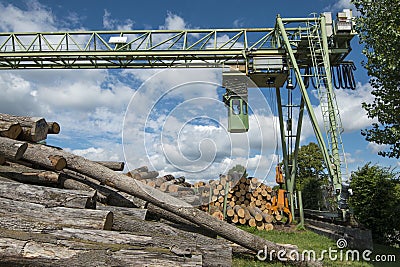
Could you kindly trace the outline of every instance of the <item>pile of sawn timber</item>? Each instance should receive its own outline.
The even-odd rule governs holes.
[[[123,169],[123,164],[91,161],[58,148],[37,143],[46,140],[48,134],[57,134],[61,127],[55,122],[47,122],[42,118],[22,117],[0,114],[0,266],[230,266],[232,259],[232,249],[252,253],[256,253],[266,247],[270,250],[295,250],[294,246],[277,244],[243,231],[202,211],[183,201],[142,183],[117,171]],[[320,265],[309,260],[308,265]],[[304,264],[305,262],[292,261],[296,264]]]

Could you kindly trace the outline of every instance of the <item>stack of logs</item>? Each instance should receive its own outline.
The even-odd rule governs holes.
[[[209,210],[213,217],[224,218],[224,212],[226,220],[236,224],[254,226],[259,230],[271,230],[274,228],[273,224],[282,222],[282,217],[280,213],[272,211],[272,198],[274,195],[272,188],[262,183],[256,178],[247,178],[243,176],[239,179],[235,179],[229,176],[222,175],[219,180],[212,181],[207,184],[203,182],[197,182],[194,186],[198,188],[204,187],[209,189],[202,192],[203,198],[210,198],[209,204],[201,207],[204,210]]]
[[[219,220],[183,201],[170,195],[172,194],[183,195],[200,205],[205,200],[194,193],[204,194],[206,190],[201,191],[180,178],[169,176],[158,177],[158,173],[152,172],[145,168],[140,168],[129,173],[133,179],[119,172],[124,169],[124,163],[104,162],[95,162],[55,147],[44,145],[48,134],[57,134],[61,127],[55,122],[48,123],[42,118],[22,117],[0,114],[0,248],[0,266],[107,266],[111,264],[117,266],[232,266],[232,250],[254,255],[264,248],[289,251],[295,250],[295,246],[277,244],[242,230],[228,223]],[[234,206],[226,212],[233,213],[231,220],[246,218],[247,212],[254,215],[256,221],[260,220],[257,205],[250,209],[239,206],[251,201],[250,195],[236,195],[237,190],[248,190],[240,185],[232,188],[229,202]],[[156,185],[160,190],[151,187]]]
[[[225,218],[228,222],[255,227],[259,230],[273,230],[274,224],[282,222],[282,217],[279,212],[271,210],[272,206],[272,198],[274,193],[271,187],[262,183],[256,178],[245,178],[236,173],[231,176],[221,175],[219,180],[211,180],[207,183],[202,181],[191,184],[185,181],[184,177],[175,178],[172,174],[159,177],[159,173],[155,171],[150,171],[144,166],[127,173],[127,175],[139,180],[144,184],[148,185],[161,191],[166,192],[191,204],[198,207],[202,210],[208,212],[213,216],[222,220]]]

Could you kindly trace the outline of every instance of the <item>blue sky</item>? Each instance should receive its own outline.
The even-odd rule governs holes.
[[[224,107],[212,101],[220,99],[220,86],[221,74],[215,70],[191,70],[158,72],[153,70],[83,70],[78,72],[73,70],[31,70],[27,71],[1,71],[0,76],[0,87],[2,94],[0,101],[0,112],[13,114],[42,116],[50,120],[57,120],[62,125],[62,134],[49,138],[49,143],[61,146],[81,155],[98,160],[127,160],[130,168],[149,165],[162,172],[192,177],[213,178],[234,164],[240,163],[248,166],[250,173],[263,178],[276,159],[276,118],[271,110],[262,108],[266,102],[271,102],[268,91],[264,93],[265,101],[258,103],[257,92],[251,93],[250,101],[257,116],[250,116],[251,130],[247,136],[235,136],[227,134],[222,127],[226,124],[226,114]],[[318,0],[244,1],[235,0],[227,1],[105,1],[101,0],[69,1],[14,1],[0,0],[0,31],[31,31],[141,29],[224,28],[273,27],[277,13],[284,17],[306,17],[313,13],[328,11],[335,13],[341,9],[351,7],[348,0]],[[376,156],[379,146],[365,142],[359,131],[371,124],[361,106],[361,102],[372,100],[366,72],[359,63],[363,60],[358,39],[352,41],[353,50],[348,58],[356,63],[357,91],[337,90],[337,97],[345,129],[343,140],[351,171],[370,161],[387,166],[399,166],[399,161]],[[310,125],[305,122],[303,131],[302,145],[314,140]],[[179,84],[203,81],[184,88]],[[195,119],[187,123],[189,114]],[[146,130],[137,126],[146,123]],[[312,101],[318,111],[318,101]]]

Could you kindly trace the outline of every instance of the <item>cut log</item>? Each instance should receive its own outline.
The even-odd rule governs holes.
[[[233,208],[235,212],[238,216],[238,217],[243,218],[244,218],[245,214],[245,212],[243,208],[241,206],[237,205]]]
[[[156,171],[150,171],[146,172],[139,172],[134,174],[133,177],[134,178],[139,180],[144,179],[150,179],[157,178],[159,175],[160,174]]]
[[[125,215],[121,216],[117,211],[114,215],[114,221],[112,230],[125,232],[129,232],[135,234],[143,234],[155,236],[165,236],[169,239],[178,239],[173,242],[175,243],[180,242],[177,240],[184,238],[189,240],[193,240],[196,244],[197,249],[199,249],[203,255],[203,266],[231,266],[231,258],[232,252],[225,240],[211,238],[196,233],[192,233],[178,229],[163,223],[138,220],[130,216]]]
[[[108,206],[99,206],[95,209],[102,210],[104,210],[112,212],[114,216],[113,225],[113,230],[123,231],[127,230],[122,230],[123,226],[124,226],[128,225],[130,220],[140,220],[144,221],[146,217],[147,209],[129,208],[122,207]],[[117,226],[122,229],[118,229],[114,229],[116,224]]]
[[[125,164],[124,162],[110,161],[95,161],[98,163],[114,171],[123,171],[125,166]]]
[[[74,183],[72,189],[78,189],[83,190],[82,186],[84,186],[95,189],[100,196],[104,196],[106,198],[98,199],[101,203],[113,206],[133,208],[144,208],[148,210],[148,219],[158,220],[161,219],[174,223],[183,225],[182,227],[187,226],[190,231],[203,234],[204,235],[214,237],[215,235],[207,229],[202,228],[195,224],[175,214],[143,200],[132,196],[124,192],[117,191],[116,189],[104,185],[100,185],[100,182],[89,177],[64,168],[63,173],[67,177],[71,177],[74,179],[67,179]]]
[[[21,134],[22,130],[21,124],[13,122],[9,122],[1,121],[0,119],[0,136],[12,139],[17,139],[17,137]]]
[[[134,174],[141,172],[148,172],[148,168],[147,166],[143,166],[138,168],[137,168],[128,172],[126,175],[130,177],[134,177]]]
[[[151,237],[144,235],[136,235],[111,231],[73,229],[69,228],[61,230],[48,230],[45,234],[33,233],[28,234],[23,232],[0,229],[0,251],[1,265],[6,266],[49,266],[71,267],[120,266],[177,266],[188,267],[203,266],[203,258],[200,250],[196,248],[195,243],[190,241],[180,244],[184,239],[180,237],[176,240],[160,237]],[[171,242],[169,247],[166,244],[167,242]]]
[[[270,223],[266,223],[264,226],[264,227],[266,231],[270,231],[274,229],[274,226]]]
[[[96,191],[92,189],[92,192],[73,190],[65,190],[57,188],[29,185],[18,183],[0,183],[0,197],[20,201],[41,204],[47,207],[60,207],[81,208],[81,209],[85,208],[96,209]]]
[[[187,203],[163,193],[156,189],[147,186],[134,179],[131,179],[124,175],[115,172],[101,165],[76,155],[50,147],[46,147],[42,150],[47,150],[47,154],[55,153],[65,158],[69,168],[96,179],[107,185],[111,186],[149,202],[159,207],[177,215],[200,226],[204,227],[217,234],[231,241],[256,252],[265,248],[273,249],[277,251],[285,248],[274,243],[235,227],[235,226],[219,220],[200,210],[196,209]],[[32,144],[38,151],[40,145]]]
[[[249,213],[253,216],[256,221],[261,221],[263,220],[263,216],[258,212],[254,209],[250,207],[246,208],[248,209]]]
[[[7,114],[0,114],[0,121],[18,123],[22,126],[22,131],[18,138],[20,140],[36,142],[44,140],[47,138],[48,126],[46,121],[44,118],[32,117],[15,116]]]
[[[43,205],[1,198],[0,199],[0,228],[15,230],[30,231],[39,231],[47,229],[53,229],[65,227],[72,227],[90,229],[101,229],[110,230],[113,222],[113,214],[108,211],[85,209],[80,209],[60,207],[47,208]]]
[[[5,158],[13,160],[17,160],[21,159],[23,155],[26,151],[28,146],[28,144],[24,142],[18,141],[3,137],[0,137],[0,155],[4,156]]]
[[[53,148],[49,149],[49,147],[43,145],[33,144],[29,144],[23,156],[23,160],[33,163],[46,168],[59,171],[65,168],[67,164],[66,159],[62,157],[59,153],[60,150],[57,148]],[[101,166],[100,164],[97,165]]]
[[[59,174],[55,172],[50,171],[46,171],[34,169],[14,162],[10,162],[6,165],[0,166],[0,175],[19,182],[25,183],[42,185],[57,186],[59,183]]]
[[[48,127],[48,131],[47,134],[59,134],[60,132],[60,125],[56,122],[47,122]]]

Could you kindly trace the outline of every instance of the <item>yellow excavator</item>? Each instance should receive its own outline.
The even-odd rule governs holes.
[[[283,189],[283,185],[285,184],[283,173],[280,165],[279,163],[276,167],[276,172],[275,179],[276,177],[276,182],[279,186],[279,188],[277,192],[272,198],[272,204],[271,211],[286,215],[287,219],[286,224],[290,224],[292,221],[292,215],[289,208],[289,203],[287,195],[287,190]]]

